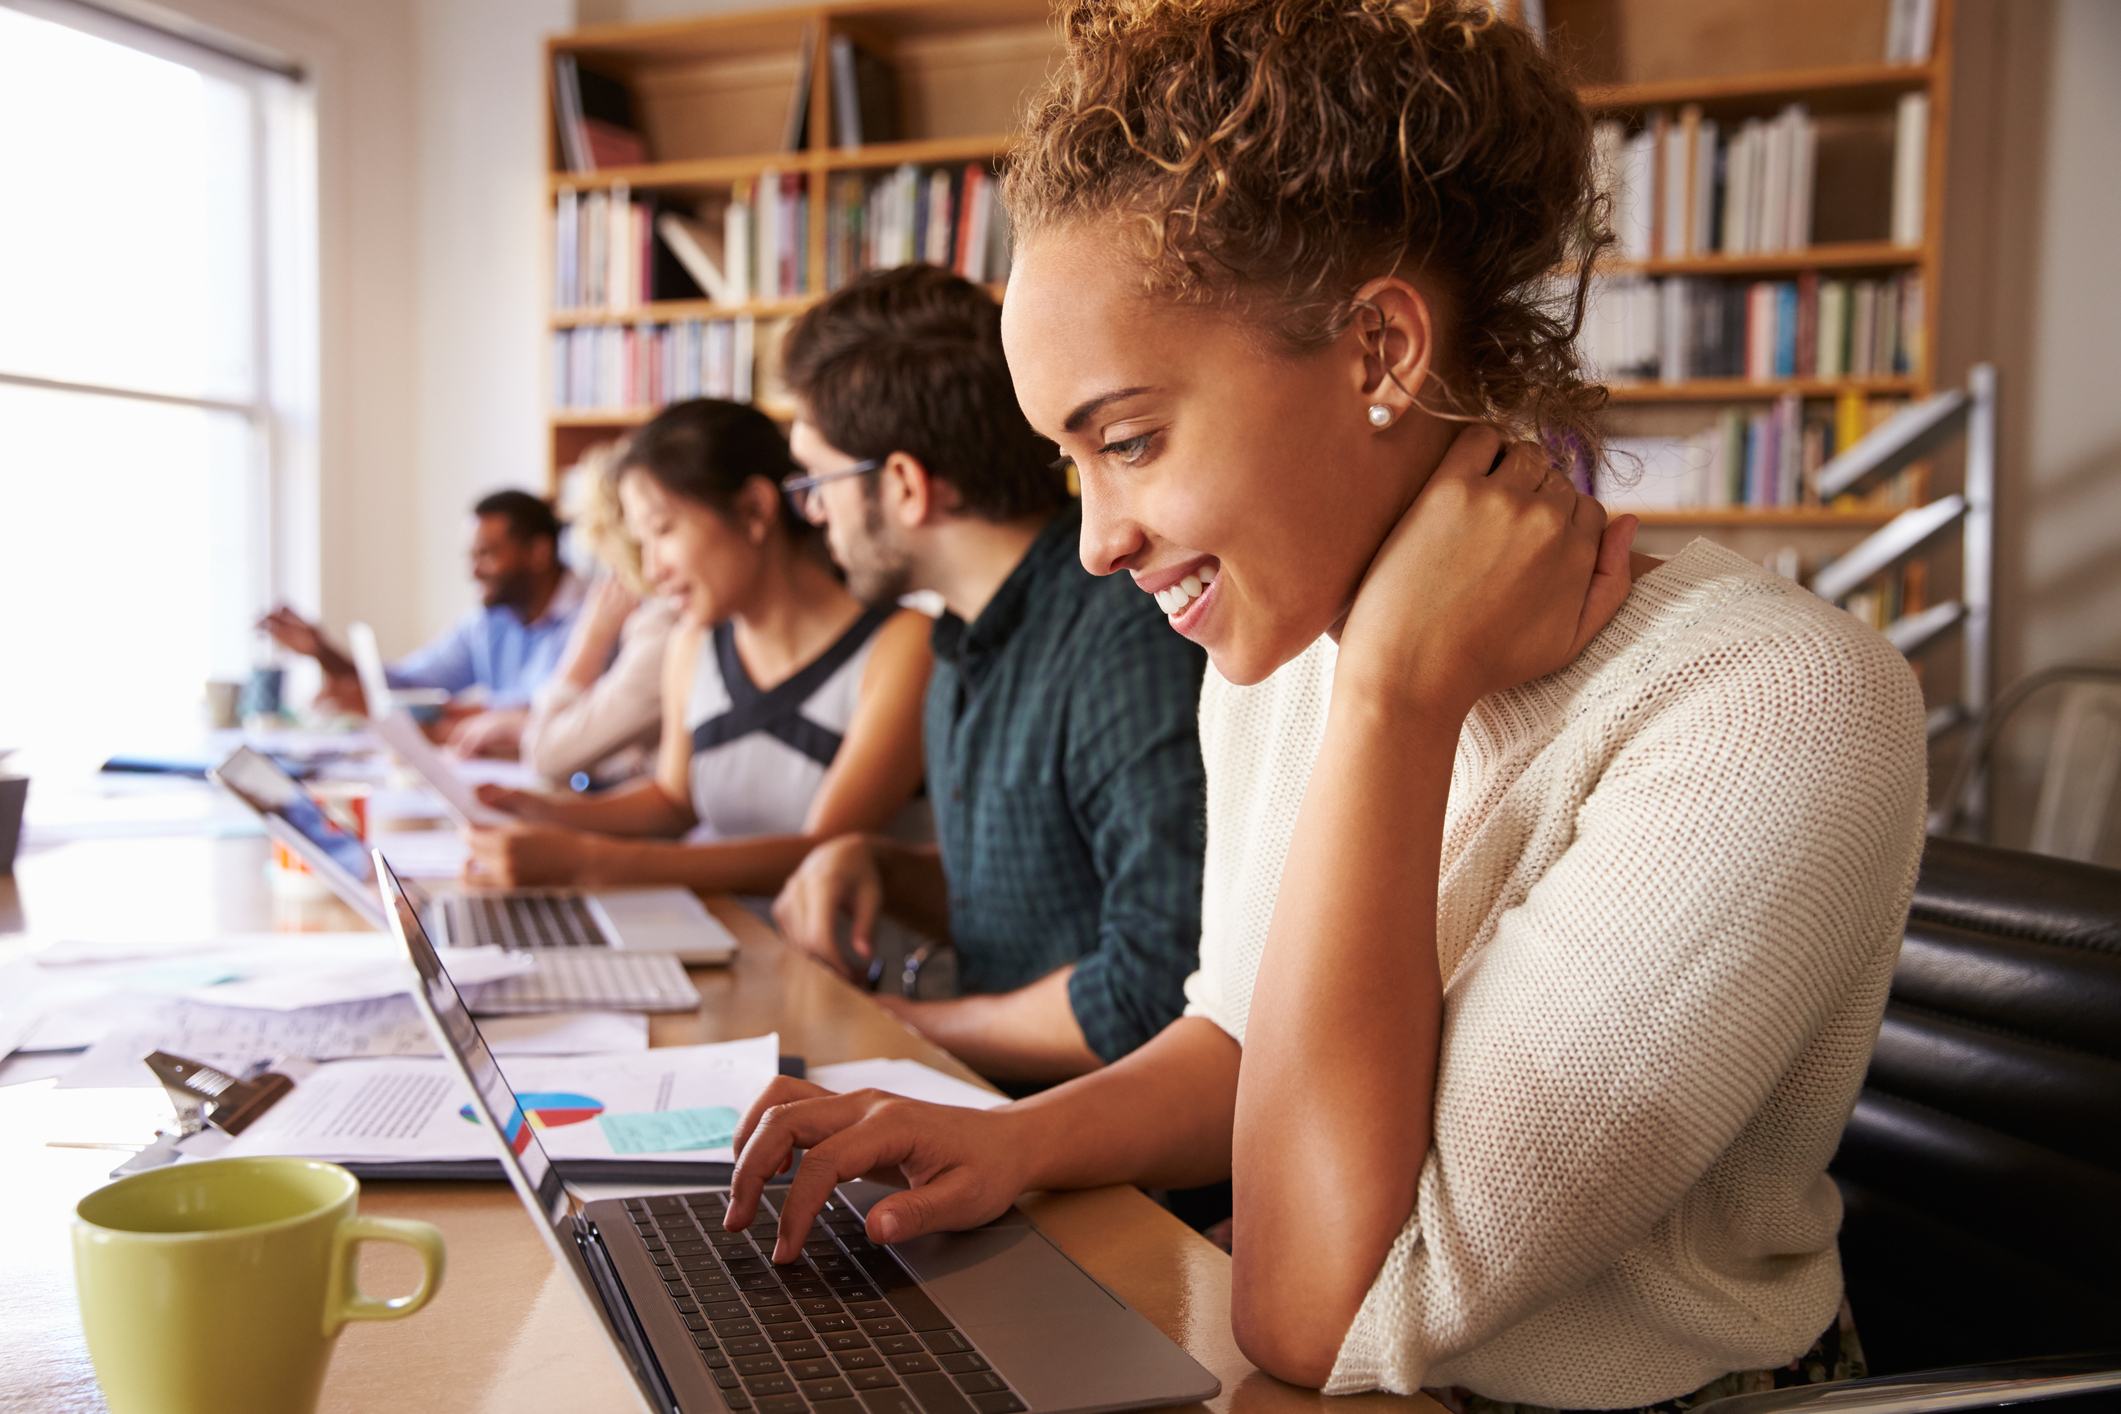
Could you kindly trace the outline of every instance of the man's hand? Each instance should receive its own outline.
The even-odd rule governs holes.
[[[879,1202],[868,1214],[867,1233],[874,1242],[893,1243],[925,1233],[973,1228],[1000,1215],[1030,1183],[1030,1129],[1006,1107],[988,1111],[918,1102],[871,1089],[837,1096],[814,1084],[781,1077],[772,1082],[740,1125],[736,1138],[737,1160],[725,1229],[738,1232],[753,1220],[764,1183],[787,1168],[795,1150],[805,1150],[800,1170],[783,1199],[774,1262],[788,1262],[798,1256],[809,1228],[838,1182],[865,1176],[908,1188]]]
[[[335,710],[351,714],[366,714],[368,705],[354,665],[348,657],[329,642],[316,627],[283,604],[269,612],[256,626],[290,651],[315,659],[324,673],[324,682],[317,696],[318,703]]]
[[[328,655],[335,658],[339,655],[323,638],[317,628],[285,605],[275,608],[260,620],[257,626],[284,647],[297,654],[321,660]]]
[[[514,758],[518,755],[520,738],[529,714],[525,706],[484,710],[455,723],[447,732],[445,742],[450,751],[459,758],[484,757]]]
[[[504,888],[585,883],[599,839],[573,831],[533,825],[506,825],[493,827],[471,827],[464,832],[471,851],[464,868],[464,881],[475,886]]]
[[[873,932],[883,904],[883,884],[873,849],[864,836],[846,834],[813,849],[784,886],[773,906],[773,918],[789,941],[843,976],[849,973],[837,943],[837,922],[842,913],[852,915],[851,942],[857,954],[866,960],[874,957]]]

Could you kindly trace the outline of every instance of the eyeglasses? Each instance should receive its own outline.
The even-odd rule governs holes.
[[[824,484],[845,478],[869,474],[882,469],[887,459],[875,458],[859,462],[842,470],[814,475],[797,475],[784,478],[780,485],[797,515],[812,524],[823,524],[826,518],[816,490]]]

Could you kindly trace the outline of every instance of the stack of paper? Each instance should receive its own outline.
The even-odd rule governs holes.
[[[772,1035],[712,1045],[656,1048],[623,1055],[509,1058],[501,1066],[533,1133],[569,1177],[657,1164],[725,1164],[733,1162],[732,1139],[743,1115],[778,1072],[778,1036]],[[452,1172],[465,1163],[491,1167],[498,1177],[493,1137],[483,1128],[455,1071],[444,1061],[401,1057],[335,1061],[299,1078],[293,1092],[233,1140],[210,1130],[182,1145],[187,1158],[291,1154],[343,1163],[371,1175],[410,1170]]]

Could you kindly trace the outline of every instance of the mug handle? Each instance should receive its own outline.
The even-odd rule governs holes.
[[[344,1221],[334,1233],[328,1301],[325,1316],[325,1335],[332,1338],[348,1320],[391,1320],[413,1315],[428,1303],[439,1286],[446,1265],[442,1233],[432,1225],[421,1221],[355,1216]],[[420,1256],[424,1272],[419,1287],[409,1295],[383,1299],[369,1297],[358,1290],[350,1258],[357,1244],[366,1241],[396,1242],[413,1248]]]

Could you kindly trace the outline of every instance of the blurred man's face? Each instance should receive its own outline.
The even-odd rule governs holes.
[[[867,604],[894,602],[909,590],[912,578],[911,556],[900,531],[882,513],[874,476],[853,476],[825,483],[814,493],[824,510],[827,546],[833,558],[845,573],[848,591]],[[829,444],[807,421],[799,418],[792,426],[790,444],[792,456],[808,475],[828,475],[855,465],[857,460]]]
[[[542,538],[526,541],[516,539],[506,516],[488,515],[476,519],[470,550],[472,575],[481,587],[483,606],[519,609],[534,601],[552,564],[553,546]]]

